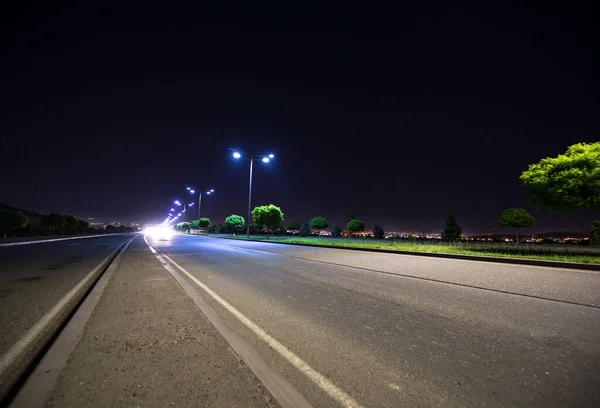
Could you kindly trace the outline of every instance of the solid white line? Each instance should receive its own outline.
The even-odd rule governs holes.
[[[41,240],[27,241],[23,241],[7,243],[0,243],[0,247],[4,247],[24,245],[43,243],[78,239],[93,238],[104,237],[118,234],[111,234],[109,235],[93,235],[74,237],[70,237],[50,239]]]
[[[256,349],[231,328],[214,308],[208,304],[196,286],[189,282],[153,248],[146,238],[148,246],[165,268],[204,315],[223,337],[228,344],[233,349],[276,400],[282,408],[313,408],[307,400],[295,387],[278,372],[273,369],[269,363],[262,358]]]
[[[247,251],[254,252],[271,255],[276,256],[284,256],[286,255],[281,255],[279,254],[266,251],[259,250],[246,248],[233,246],[231,245],[223,245],[232,248]]]
[[[242,313],[220,296],[174,261],[163,252],[160,256],[165,258],[187,276],[240,321],[296,368],[306,376],[316,385],[342,406],[352,408],[358,408],[362,406],[350,396],[317,371],[273,337],[267,333],[259,326],[248,318]],[[164,259],[158,259],[163,263],[165,263]]]
[[[6,353],[0,357],[0,378],[4,377],[9,369],[19,360],[30,346],[35,342],[38,337],[49,330],[49,327],[60,313],[63,312],[68,305],[73,302],[82,289],[89,284],[106,265],[107,262],[121,249],[122,245],[118,245],[120,246],[108,256],[61,299],[19,339],[18,339]]]
[[[86,298],[41,360],[11,403],[10,408],[41,408],[46,407],[60,375],[64,368],[69,358],[82,336],[83,331],[113,274],[118,268],[122,258],[130,244],[136,237],[126,243]]]

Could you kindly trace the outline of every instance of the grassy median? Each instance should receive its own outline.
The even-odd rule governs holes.
[[[413,242],[398,240],[346,239],[347,238],[313,237],[308,238],[300,237],[288,237],[272,236],[268,238],[263,235],[249,237],[250,240],[332,246],[356,248],[364,248],[421,252],[473,255],[512,258],[521,258],[568,262],[600,264],[600,249],[570,245],[527,244],[479,243],[462,242],[456,244]],[[249,239],[244,236],[220,236],[224,238]]]

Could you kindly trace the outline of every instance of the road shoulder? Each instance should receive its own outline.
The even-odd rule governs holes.
[[[73,352],[50,400],[50,405],[63,407],[140,406],[148,407],[185,406],[269,407],[278,405],[270,394],[168,273],[150,252],[142,237],[138,237],[130,246],[87,325],[81,340]]]

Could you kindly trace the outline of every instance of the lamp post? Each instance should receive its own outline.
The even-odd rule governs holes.
[[[175,200],[174,203],[175,204],[178,206],[182,206],[181,202],[179,200]],[[185,207],[184,205],[183,212],[183,221],[185,221]],[[178,214],[178,215],[182,215],[180,214],[182,213]]]
[[[247,226],[247,237],[249,237],[249,231],[251,212],[251,200],[252,190],[253,168],[253,162],[256,160],[260,160],[264,163],[268,163],[274,158],[274,154],[262,155],[254,155],[244,154],[230,148],[232,155],[234,159],[246,159],[250,161],[249,181],[248,204],[248,208],[246,224]]]
[[[200,218],[200,214],[202,199],[202,193],[200,190],[198,193],[198,203],[197,216],[198,220]],[[210,195],[214,193],[215,191],[214,189],[210,189],[205,192],[205,194]],[[186,187],[189,193],[194,194],[195,192],[195,190],[190,187]]]

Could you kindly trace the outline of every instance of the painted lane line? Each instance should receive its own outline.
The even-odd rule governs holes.
[[[115,271],[119,268],[121,260],[129,246],[136,237],[133,237],[124,245],[119,253],[112,261],[97,283],[70,320],[33,371],[10,405],[11,408],[42,408],[46,407],[55,388],[59,378],[70,356],[82,337],[83,332],[97,305]]]
[[[222,246],[241,249],[241,250],[257,252],[284,257],[310,262],[319,263],[344,268],[354,269],[358,270],[386,275],[437,283],[466,288],[504,294],[534,299],[575,305],[600,309],[599,305],[561,299],[557,299],[544,296],[533,295],[511,291],[492,288],[463,283],[444,280],[438,278],[418,276],[399,272],[387,271],[380,270],[364,267],[308,258],[292,255],[272,253],[264,251],[233,246],[228,244],[222,244]],[[571,273],[571,272],[596,274],[598,272],[581,270],[567,269],[566,272]],[[541,268],[536,266],[522,265],[517,265],[520,267]],[[467,260],[457,260],[455,261],[474,262]]]
[[[243,242],[247,242],[258,245],[287,247],[294,246],[301,248],[322,250],[343,251],[343,252],[354,251],[358,254],[367,255],[367,254],[418,258],[422,258],[428,260],[435,259],[439,261],[448,261],[468,263],[480,263],[487,267],[489,263],[498,263],[507,268],[526,268],[541,269],[545,271],[550,270],[557,273],[574,272],[592,274],[598,274],[599,270],[595,269],[578,269],[570,267],[563,267],[548,265],[535,265],[503,262],[514,258],[505,257],[497,257],[492,260],[466,259],[438,256],[443,253],[408,251],[400,253],[390,250],[372,251],[354,247],[348,247],[328,245],[309,244],[282,242],[275,241],[271,242],[260,240],[249,240],[226,237],[208,237],[195,235],[189,238],[198,238],[218,240],[224,240]],[[232,246],[228,244],[219,244],[223,246]],[[282,254],[275,254],[282,256],[289,256]],[[525,258],[515,258],[517,260],[521,260]],[[247,248],[238,247],[242,250]],[[298,258],[309,260],[308,258]],[[559,263],[564,261],[555,261]],[[526,257],[525,260],[530,260]]]
[[[0,357],[0,379],[5,379],[15,369],[17,365],[25,356],[28,351],[31,351],[33,344],[42,337],[47,337],[52,325],[56,323],[59,315],[69,309],[69,306],[77,301],[77,298],[81,296],[85,287],[89,285],[106,266],[116,255],[124,245],[120,245],[117,249],[110,254],[103,260],[88,274],[80,281],[62,298],[31,327],[22,337],[18,339],[6,353]],[[12,383],[17,380],[13,375],[2,383],[0,383],[0,389],[6,390],[8,383]],[[0,395],[0,399],[5,396]]]
[[[343,407],[354,408],[358,408],[362,406],[349,395],[308,364],[273,337],[220,296],[165,254],[161,253],[159,256],[164,259],[159,259],[164,266],[165,263],[164,258],[167,260],[207,293],[216,301],[239,320],[285,359]]]
[[[279,404],[283,408],[311,408],[310,404],[303,395],[280,374],[273,369],[259,354],[256,349],[252,346],[236,332],[222,318],[204,299],[196,287],[191,284],[149,244],[146,240],[150,249],[165,268],[182,288],[234,351],[246,364]]]
[[[69,240],[73,240],[91,238],[99,238],[103,237],[119,235],[120,234],[112,234],[110,235],[94,235],[75,237],[70,237],[50,239],[43,240],[25,241],[16,242],[8,243],[0,243],[0,247],[5,247],[25,245],[44,243],[51,242],[55,242]]]
[[[228,247],[240,250],[254,252],[270,255],[275,256],[284,256],[286,255],[281,255],[279,254],[266,251],[259,250],[246,248],[233,246],[231,245],[223,245]]]

